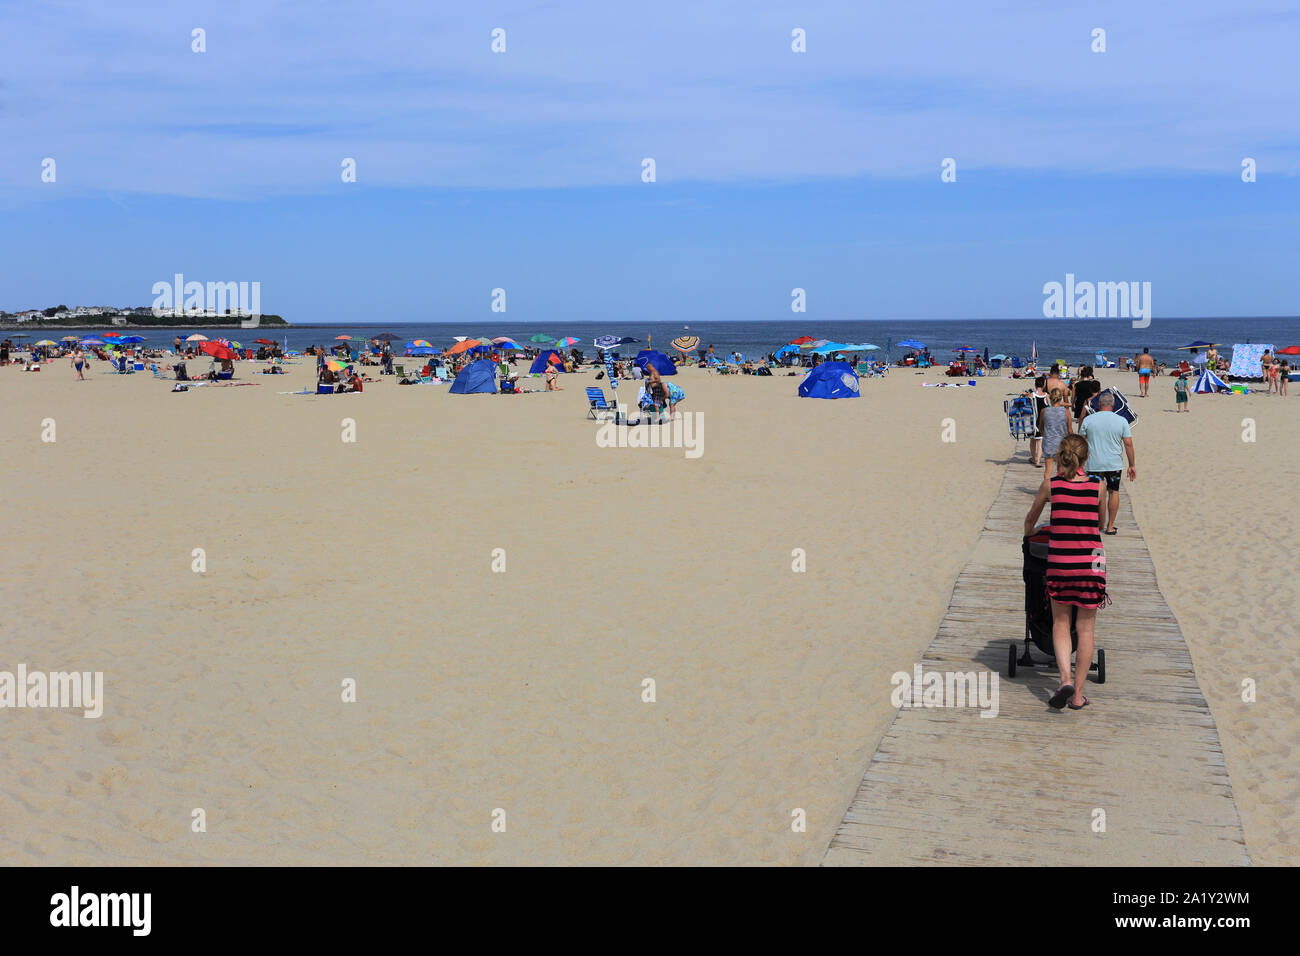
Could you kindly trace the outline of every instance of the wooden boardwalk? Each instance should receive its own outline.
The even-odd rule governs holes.
[[[1024,517],[1042,474],[1020,459],[1010,465],[973,553],[956,582],[947,613],[921,662],[924,670],[998,673],[999,714],[983,719],[976,708],[901,708],[881,742],[825,854],[822,865],[1247,865],[1249,860],[1215,724],[1197,682],[1178,624],[1158,588],[1154,568],[1123,490],[1116,536],[1104,538],[1112,606],[1098,613],[1098,644],[1107,651],[1107,683],[1086,685],[1093,705],[1081,711],[1054,711],[1045,703],[1058,684],[1055,668],[1020,669],[1014,680],[1006,677],[1009,642],[1023,643],[1024,627],[1021,543]],[[1094,832],[1094,812],[1105,813],[1105,832]],[[915,661],[899,661],[898,670],[911,672]]]

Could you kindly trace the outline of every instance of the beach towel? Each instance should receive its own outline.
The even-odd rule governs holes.
[[[1270,344],[1233,344],[1231,363],[1228,373],[1229,377],[1258,379],[1262,379],[1261,358],[1265,351],[1274,352],[1274,347]]]

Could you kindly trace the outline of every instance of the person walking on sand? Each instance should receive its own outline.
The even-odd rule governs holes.
[[[1058,474],[1040,487],[1024,521],[1025,537],[1032,535],[1046,502],[1051,501],[1050,538],[1046,585],[1053,616],[1053,646],[1061,684],[1048,702],[1052,708],[1079,710],[1091,704],[1082,691],[1092,661],[1097,611],[1111,603],[1106,590],[1105,554],[1098,531],[1105,493],[1102,482],[1085,471],[1090,445],[1077,435],[1066,435],[1057,450]],[[1072,680],[1070,663],[1072,615],[1077,637]]]
[[[1136,481],[1135,451],[1129,422],[1114,412],[1114,394],[1107,390],[1100,393],[1097,399],[1098,410],[1087,416],[1079,427],[1079,435],[1085,439],[1089,449],[1087,457],[1091,476],[1104,480],[1108,493],[1108,500],[1105,512],[1105,535],[1116,535],[1115,521],[1119,504],[1119,493],[1123,456],[1127,456],[1129,481]]]
[[[81,349],[78,347],[72,354],[69,365],[77,371],[78,380],[85,381],[84,371],[86,363]]]
[[[1139,395],[1147,398],[1151,377],[1156,369],[1156,363],[1154,359],[1149,353],[1149,348],[1144,347],[1143,352],[1136,360],[1139,388]]]

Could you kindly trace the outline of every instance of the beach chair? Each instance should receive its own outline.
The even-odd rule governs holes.
[[[589,402],[589,418],[593,420],[599,420],[598,412],[617,412],[617,407],[607,400],[602,388],[593,386],[584,388]]]
[[[161,371],[156,363],[150,363],[149,368],[152,373],[154,378],[159,379],[170,380],[170,377],[165,374]]]
[[[394,370],[396,377],[401,378],[406,377],[406,373],[403,365],[394,365]]]

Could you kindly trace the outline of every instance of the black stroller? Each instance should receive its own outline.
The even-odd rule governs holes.
[[[1030,668],[1042,664],[1055,665],[1055,655],[1052,638],[1053,623],[1050,601],[1046,591],[1046,583],[1049,537],[1046,527],[1041,527],[1031,536],[1024,538],[1022,544],[1025,599],[1026,632],[1023,655],[1017,658],[1017,644],[1013,642],[1009,647],[1007,675],[1015,678],[1018,667]],[[1106,669],[1104,649],[1096,648],[1096,663],[1090,663],[1089,671],[1096,671],[1095,683],[1105,683]],[[1077,609],[1072,609],[1071,622],[1071,647],[1077,649],[1077,633],[1073,624]],[[1035,660],[1030,652],[1030,642],[1049,659],[1043,662]]]

